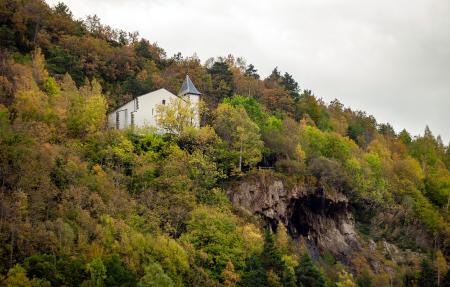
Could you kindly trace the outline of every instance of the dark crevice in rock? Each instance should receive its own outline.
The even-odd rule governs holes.
[[[254,214],[260,214],[266,218],[269,226],[275,231],[280,221],[286,226],[291,236],[295,239],[303,238],[311,250],[318,254],[326,250],[331,251],[334,255],[343,260],[354,251],[359,250],[359,244],[347,198],[341,193],[330,189],[326,189],[319,183],[313,186],[300,185],[287,189],[281,180],[265,177],[259,177],[240,182],[239,184],[229,189],[228,194],[235,207]]]

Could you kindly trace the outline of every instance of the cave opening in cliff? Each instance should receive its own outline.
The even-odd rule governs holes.
[[[292,236],[295,237],[302,236],[307,237],[314,229],[312,219],[317,216],[324,213],[325,209],[325,202],[323,198],[315,196],[307,196],[295,200],[293,204],[289,225],[289,229]]]

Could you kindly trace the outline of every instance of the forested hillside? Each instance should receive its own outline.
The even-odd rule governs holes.
[[[49,6],[41,0],[0,0],[0,286],[381,286],[450,286],[450,205],[450,148],[427,127],[423,135],[413,137],[405,130],[397,134],[390,124],[378,123],[371,115],[347,108],[337,100],[325,103],[290,75],[275,68],[267,78],[261,78],[255,66],[232,56],[213,58],[203,63],[196,57],[168,56],[155,42],[102,24],[96,16],[76,21],[66,5]],[[158,110],[158,122],[169,132],[163,135],[151,128],[120,131],[106,128],[106,113],[136,96],[161,88],[177,93],[187,72],[203,95],[202,128],[195,128],[181,115],[175,123],[168,115],[175,106],[170,104]],[[321,232],[338,222],[343,226],[335,236],[352,237],[340,247]],[[244,200],[269,194],[270,208],[250,205]],[[283,199],[290,211],[279,210]]]

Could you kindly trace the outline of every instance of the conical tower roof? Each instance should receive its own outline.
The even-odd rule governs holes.
[[[197,95],[201,95],[201,94],[196,88],[191,80],[187,74],[186,77],[178,93],[178,96],[183,96],[188,94]]]

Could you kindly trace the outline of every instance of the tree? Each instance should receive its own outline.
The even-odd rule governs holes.
[[[435,271],[432,267],[430,263],[427,259],[423,259],[421,263],[421,268],[418,280],[418,287],[434,287],[438,285],[436,283],[437,275]]]
[[[100,258],[96,258],[91,261],[91,262],[87,264],[87,270],[90,274],[91,278],[90,279],[91,284],[96,287],[100,287],[104,286],[104,281],[107,277],[106,272],[107,271],[105,266],[104,266],[103,262]]]
[[[339,273],[338,277],[338,281],[336,282],[336,286],[339,287],[357,287],[357,286],[354,282],[352,274],[347,272],[344,270],[343,270]]]
[[[275,67],[272,71],[270,75],[268,76],[266,80],[272,82],[272,84],[279,84],[282,78],[281,75],[280,70],[279,72],[278,67]]]
[[[58,2],[55,6],[54,9],[57,14],[65,16],[72,17],[72,13],[69,8],[66,4],[62,2]]]
[[[251,254],[246,260],[245,264],[245,268],[243,272],[240,284],[242,286],[254,287],[265,286],[267,285],[267,275],[263,265],[260,257],[256,254]]]
[[[224,270],[222,271],[221,276],[224,286],[228,286],[233,287],[238,283],[240,279],[240,275],[239,274],[235,272],[233,263],[230,261],[229,260]]]
[[[191,218],[186,225],[186,232],[181,236],[181,240],[192,244],[195,248],[203,253],[205,265],[213,278],[222,278],[222,273],[231,260],[233,264],[233,268],[241,268],[244,262],[245,253],[249,251],[244,250],[243,240],[239,232],[235,216],[227,213],[220,212],[210,207],[203,206],[198,208],[191,213]]]
[[[136,275],[129,270],[127,268],[123,263],[121,259],[118,254],[114,254],[109,258],[105,262],[106,271],[105,286],[114,286],[127,287],[136,286],[137,280]]]
[[[286,254],[288,253],[289,237],[287,233],[287,230],[283,223],[280,222],[277,227],[276,238],[276,245],[278,248],[282,253],[282,254]]]
[[[300,89],[298,84],[293,77],[288,73],[286,71],[281,80],[281,83],[284,87],[290,94],[294,100],[298,100],[300,96],[299,91],[300,93]]]
[[[246,69],[245,71],[245,75],[249,77],[252,77],[256,79],[259,79],[260,77],[257,72],[257,68],[256,70],[253,64],[249,64]]]
[[[268,270],[267,273],[267,286],[270,287],[282,287],[282,282],[280,277],[272,270]]]
[[[233,79],[233,75],[230,70],[229,64],[224,61],[217,61],[213,63],[212,67],[208,69],[208,73],[211,75],[212,83],[212,89],[207,98],[205,99],[207,104],[208,108],[212,109],[216,108],[218,104],[222,102],[224,98],[232,96],[234,89]]]
[[[317,268],[314,264],[311,258],[308,253],[303,253],[300,258],[299,264],[296,269],[297,282],[300,286],[311,287],[325,287],[325,280],[321,272]]]
[[[441,282],[442,278],[446,275],[444,275],[447,271],[447,263],[445,258],[441,250],[438,250],[435,254],[435,263],[434,261],[435,268],[437,272],[436,277],[437,275],[437,286],[441,286]]]
[[[34,255],[29,257],[25,259],[24,263],[24,267],[27,271],[27,274],[32,278],[39,278],[48,280],[52,285],[61,285],[60,278],[60,274],[58,274],[57,266],[55,265],[56,261],[55,256],[47,255],[43,255]]]
[[[199,120],[199,113],[198,109],[201,108],[192,103],[190,100],[191,99],[176,97],[170,99],[168,104],[161,104],[156,107],[156,117],[155,117],[157,125],[161,128],[166,132],[176,135],[180,135],[186,128],[191,127],[197,127]]]
[[[15,265],[15,266],[11,268],[8,272],[7,277],[3,282],[4,286],[9,287],[31,287],[32,283],[27,276],[26,272],[27,271],[18,264]]]
[[[36,48],[33,54],[32,60],[33,76],[33,77],[37,84],[41,85],[42,84],[46,81],[48,77],[48,73],[45,67],[45,59],[40,48]]]
[[[261,160],[263,144],[258,127],[248,116],[244,108],[242,107],[234,107],[228,104],[220,104],[216,111],[216,118],[214,122],[214,127],[218,135],[224,140],[232,154],[237,155],[237,168],[238,172],[242,172],[242,166],[246,165],[251,167]]]
[[[407,147],[410,143],[411,145],[412,140],[411,135],[405,130],[407,129],[404,129],[399,133],[398,138],[401,142],[403,142]]]
[[[139,287],[170,287],[174,286],[174,284],[172,280],[169,276],[165,274],[160,264],[159,264],[155,262],[151,262],[144,267],[144,275],[140,280],[137,285]]]
[[[80,88],[79,93],[72,95],[74,96],[71,100],[71,105],[69,109],[67,122],[68,128],[72,135],[75,136],[83,137],[89,134],[92,134],[101,129],[104,128],[106,121],[106,113],[107,107],[106,100],[102,94],[100,84],[95,79],[90,82],[86,81],[85,85]]]
[[[295,279],[291,276],[289,268],[286,265],[282,258],[282,254],[280,250],[277,245],[275,237],[269,229],[265,229],[264,246],[263,251],[261,255],[262,259],[262,263],[267,273],[267,278],[268,286],[282,286],[283,283],[285,287],[286,286],[290,286]]]
[[[310,90],[304,90],[302,94],[298,96],[295,106],[295,119],[299,121],[304,118],[310,118],[319,129],[324,130],[328,130],[331,128],[330,117],[323,103],[314,96]]]

